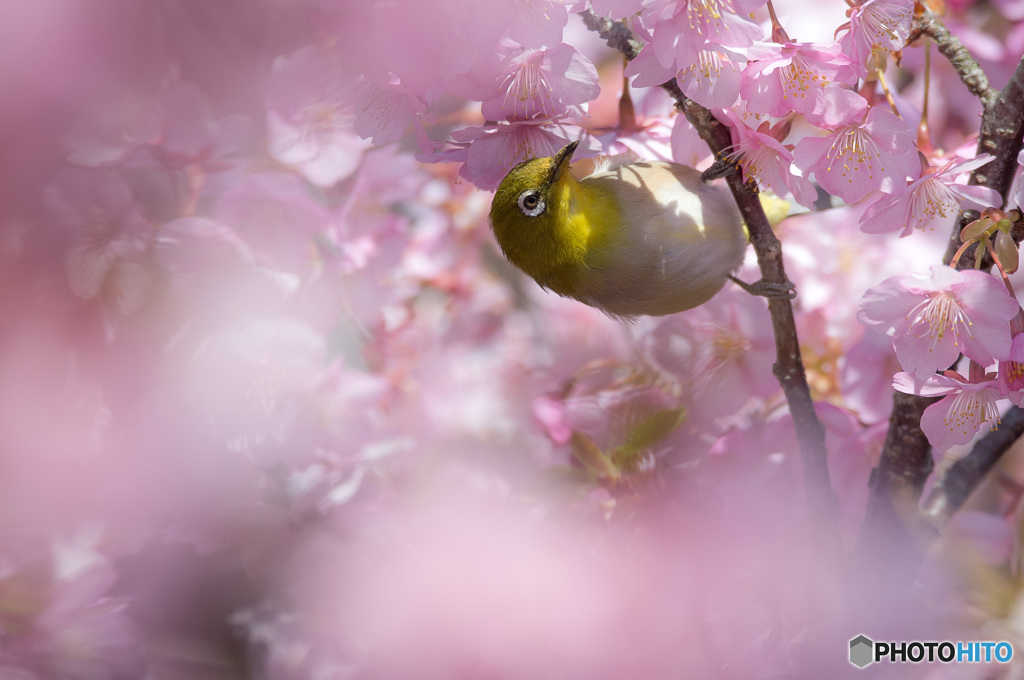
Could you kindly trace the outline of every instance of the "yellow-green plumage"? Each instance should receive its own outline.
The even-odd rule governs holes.
[[[621,158],[579,162],[569,167],[575,142],[552,157],[528,160],[512,169],[496,191],[491,210],[491,224],[500,247],[508,259],[544,287],[617,316],[663,315],[689,309],[709,300],[741,264],[747,242],[740,215],[727,190],[703,183],[697,170],[677,164]],[[539,213],[533,199],[544,202]]]

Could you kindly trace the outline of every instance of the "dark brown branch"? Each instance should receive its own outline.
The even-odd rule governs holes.
[[[1014,406],[1002,418],[997,428],[992,431],[979,441],[969,454],[952,465],[934,487],[923,504],[921,512],[924,517],[936,527],[944,525],[956,511],[960,509],[968,497],[1001,457],[1024,433],[1024,410]]]
[[[789,299],[782,297],[769,297],[768,303],[773,325],[777,354],[774,372],[782,387],[794,422],[807,486],[808,503],[813,513],[832,533],[833,538],[837,538],[836,509],[830,486],[827,467],[824,429],[815,412],[802,361],[792,306]],[[789,283],[783,264],[781,247],[763,210],[755,186],[743,181],[737,172],[728,178],[730,188],[747,224],[764,282],[783,286]],[[674,79],[661,86],[675,99],[680,110],[695,128],[717,158],[722,158],[732,143],[729,129],[714,118],[710,111],[685,97]],[[629,59],[636,58],[641,46],[624,25],[598,16],[588,10],[581,13],[584,23]]]
[[[934,41],[940,53],[945,56],[969,91],[980,99],[985,110],[989,109],[994,102],[997,94],[989,85],[987,77],[979,65],[956,37],[952,35],[936,16],[927,11],[915,18],[915,27],[920,33],[928,36]]]
[[[985,186],[996,190],[1003,198],[1003,207],[1010,189],[1017,166],[1017,156],[1021,149],[1024,135],[1024,59],[1022,59],[1005,88],[999,93],[991,107],[985,110],[980,130],[977,154],[986,153],[993,155],[994,159],[971,174],[968,184]],[[977,213],[967,212],[951,233],[943,262],[948,264],[961,245],[959,234],[968,221],[977,217]],[[971,246],[960,259],[959,268],[974,268],[976,246]],[[1016,241],[1020,242],[1018,235],[1014,234]]]
[[[879,463],[872,473],[866,515],[862,529],[860,549],[863,554],[878,554],[879,549],[905,542],[908,536],[893,537],[911,527],[917,522],[917,505],[924,485],[933,468],[932,449],[920,426],[921,416],[926,407],[939,400],[898,392],[894,396],[888,431]],[[907,531],[911,536],[918,532]]]
[[[588,29],[597,33],[605,40],[608,46],[622,53],[630,61],[637,57],[642,47],[641,43],[634,38],[631,31],[622,23],[597,15],[591,10],[585,10],[579,13]]]

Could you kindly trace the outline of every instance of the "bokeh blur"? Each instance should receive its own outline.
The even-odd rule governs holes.
[[[862,632],[898,640],[982,635],[1021,641],[1014,485],[1008,480],[928,552],[881,573],[856,546],[891,404],[895,355],[887,338],[856,321],[860,296],[883,279],[939,263],[951,225],[903,238],[859,230],[864,203],[793,215],[778,226],[789,268],[808,378],[828,435],[831,482],[841,513],[836,535],[822,539],[807,509],[793,426],[772,368],[776,348],[765,302],[730,286],[702,309],[628,324],[542,290],[503,261],[488,228],[489,193],[512,164],[581,137],[588,154],[624,152],[705,165],[710,156],[662,90],[637,86],[623,102],[623,58],[585,28],[576,13],[590,3],[511,0],[9,0],[0,4],[0,680],[225,680],[844,677],[848,639]],[[1020,2],[949,2],[946,19],[1000,85],[1024,51]],[[932,50],[930,122],[936,149],[970,148],[981,108]],[[775,7],[793,38],[832,42],[848,7],[842,3],[781,0]],[[912,130],[920,117],[925,51],[908,47],[889,78]],[[594,1],[595,10],[627,15],[659,3]],[[508,95],[515,83],[549,76],[550,97],[534,82],[533,99]],[[753,26],[769,26],[766,9],[757,6]],[[758,279],[751,253],[740,278]]]

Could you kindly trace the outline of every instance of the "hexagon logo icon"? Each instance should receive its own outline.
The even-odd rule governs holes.
[[[850,640],[849,662],[859,668],[863,668],[873,662],[873,641],[862,634]]]

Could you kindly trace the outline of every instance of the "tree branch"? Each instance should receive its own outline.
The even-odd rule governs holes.
[[[862,528],[859,550],[863,553],[876,555],[888,546],[904,543],[909,536],[894,538],[894,534],[905,532],[911,536],[916,535],[917,531],[909,531],[918,521],[918,503],[924,485],[933,468],[931,447],[920,427],[921,416],[926,408],[939,399],[896,392],[887,433],[879,463],[871,475],[867,509]]]
[[[956,37],[952,35],[936,16],[928,11],[915,17],[915,27],[919,33],[930,37],[935,43],[940,53],[945,56],[969,91],[980,99],[986,112],[993,105],[997,94],[989,85],[987,77],[979,65]]]
[[[977,443],[970,453],[953,464],[933,488],[922,506],[921,514],[936,527],[943,526],[962,505],[1003,454],[1024,434],[1024,409],[1014,406],[1002,418],[998,426]]]
[[[808,503],[814,516],[831,532],[833,538],[837,538],[836,506],[831,491],[826,460],[825,431],[815,411],[802,361],[792,306],[789,298],[769,297],[768,303],[773,325],[777,356],[773,370],[784,391],[794,423],[807,486]],[[789,284],[783,265],[781,244],[776,237],[760,203],[755,185],[742,181],[738,172],[727,177],[730,188],[747,225],[764,282],[782,285]],[[673,78],[661,86],[675,99],[680,110],[695,128],[717,158],[721,158],[732,143],[730,131],[704,107],[686,98]],[[586,10],[580,14],[586,26],[631,60],[638,55],[641,47],[626,26]]]
[[[992,105],[985,110],[979,134],[977,152],[993,154],[994,159],[971,174],[969,184],[989,187],[999,192],[1003,199],[1002,207],[1006,205],[1006,200],[1018,164],[1017,157],[1021,149],[1024,135],[1024,59],[1022,59],[1005,88],[999,92]],[[971,220],[977,218],[976,211],[967,211],[951,232],[943,262],[948,264],[962,244],[959,235],[963,227]],[[973,245],[966,250],[958,264],[961,269],[974,267],[977,246]],[[1014,232],[1015,241],[1020,242],[1019,234]],[[992,267],[989,259],[986,269]]]

